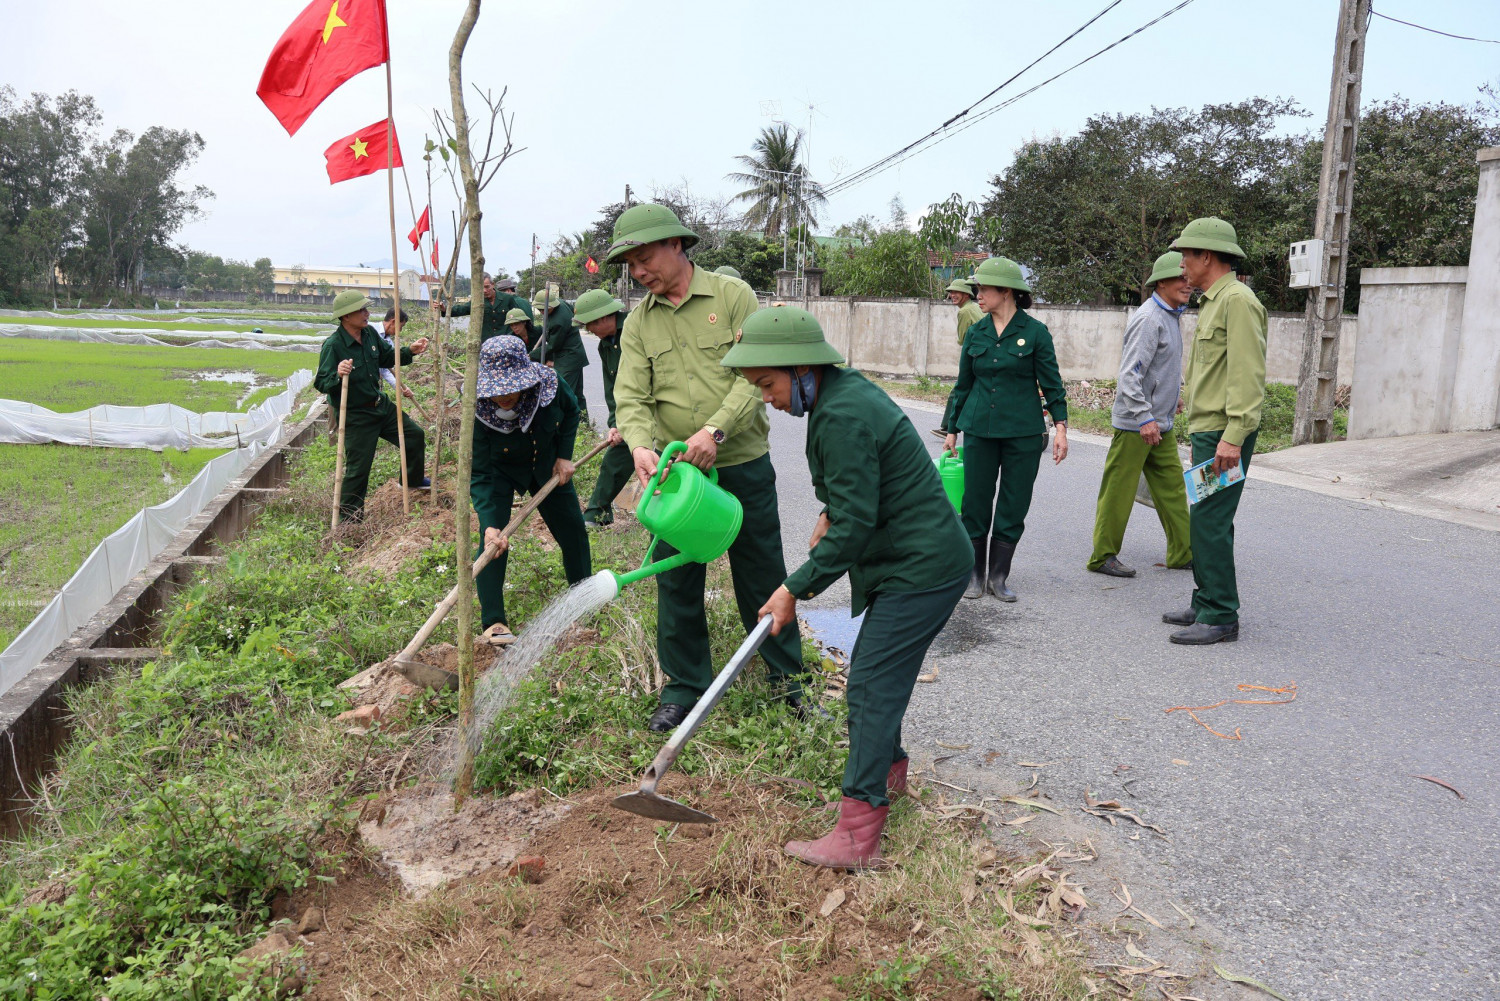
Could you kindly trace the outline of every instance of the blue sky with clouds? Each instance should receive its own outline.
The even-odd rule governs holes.
[[[889,2],[631,3],[486,1],[466,58],[466,80],[506,93],[519,153],[504,166],[484,198],[483,232],[488,259],[512,272],[525,264],[533,230],[543,243],[589,225],[602,204],[620,199],[627,182],[638,193],[685,182],[702,194],[733,193],[724,176],[761,128],[779,117],[806,128],[812,103],[811,167],[824,182],[874,161],[942,123],[1094,15],[1108,0],[955,5]],[[208,4],[198,0],[75,0],[69,3],[21,5],[6,16],[13,39],[0,80],[21,92],[79,90],[96,96],[108,126],[140,130],[154,124],[197,130],[208,146],[186,180],[215,190],[207,215],[180,234],[188,246],[230,257],[271,256],[277,263],[344,264],[389,257],[384,174],[329,186],[321,153],[331,141],[385,115],[384,76],[368,71],[337,92],[290,138],[253,93],[270,46],[305,4],[300,0]],[[1074,132],[1088,116],[1272,96],[1294,97],[1314,116],[1291,127],[1320,127],[1326,108],[1337,0],[1196,0],[1182,12],[971,129],[831,200],[823,229],[869,212],[883,218],[898,193],[912,215],[955,192],[978,199],[1019,143],[1032,136]],[[1363,83],[1366,103],[1398,94],[1417,101],[1473,102],[1482,82],[1500,80],[1500,46],[1446,39],[1376,18],[1371,29]],[[461,0],[390,0],[396,116],[417,204],[425,184],[419,152],[435,107],[448,107],[446,53],[463,6]],[[1175,0],[1126,0],[995,99],[1025,88],[1162,14]],[[1460,34],[1500,38],[1500,3],[1493,0],[1376,0],[1376,11]],[[443,181],[433,206],[443,221],[456,203]],[[412,223],[398,175],[398,219],[404,232]]]

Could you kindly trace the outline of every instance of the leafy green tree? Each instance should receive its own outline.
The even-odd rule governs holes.
[[[928,265],[925,245],[920,234],[894,228],[880,233],[864,245],[826,254],[824,286],[828,294],[858,296],[933,296],[938,286]]]
[[[775,272],[782,267],[783,253],[781,242],[764,240],[758,234],[733,231],[724,234],[720,246],[696,252],[694,258],[696,264],[710,271],[727,264],[738,270],[744,280],[757,290],[770,290],[775,288]]]
[[[274,292],[274,273],[271,258],[263,257],[255,260],[253,264],[253,274],[249,291],[253,291],[263,295],[269,295]]]
[[[815,226],[818,211],[827,204],[821,186],[811,179],[805,164],[801,162],[803,136],[800,130],[794,133],[784,122],[763,129],[752,145],[752,153],[735,158],[746,170],[726,174],[726,179],[749,186],[734,196],[733,201],[749,203],[744,218],[745,225],[762,230],[767,240],[779,239],[783,231],[800,221]]]

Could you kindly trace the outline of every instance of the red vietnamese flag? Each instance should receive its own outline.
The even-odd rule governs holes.
[[[384,170],[388,165],[387,146],[388,120],[382,120],[335,142],[324,151],[331,184]],[[404,164],[393,130],[390,134],[394,143],[390,166],[399,167]]]
[[[408,236],[414,251],[419,249],[421,236],[430,231],[430,206],[428,206]]]
[[[389,53],[384,0],[312,0],[276,43],[257,86],[257,94],[286,129],[294,135],[320,103],[337,88],[358,73],[388,61]]]
[[[586,258],[585,267],[587,272],[592,274],[599,272],[599,266],[591,255]]]
[[[439,252],[437,239],[434,235],[433,242],[433,249],[431,255],[431,261],[435,273],[440,266],[439,263]]]

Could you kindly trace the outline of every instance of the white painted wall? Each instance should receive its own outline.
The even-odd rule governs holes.
[[[1468,430],[1487,429],[1500,425],[1500,146],[1480,150],[1477,156],[1480,168],[1467,288],[1453,390],[1451,425],[1443,430]]]

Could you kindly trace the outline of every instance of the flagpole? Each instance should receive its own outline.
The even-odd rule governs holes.
[[[388,198],[393,278],[393,302],[395,329],[392,339],[395,356],[396,404],[398,420],[398,444],[403,515],[409,515],[410,511],[406,445],[404,431],[404,419],[401,368],[401,342],[400,337],[401,305],[399,283],[400,275],[398,241],[394,195],[394,160],[395,138],[393,118],[393,93],[388,21],[385,26],[386,40],[386,79],[388,114],[387,118]]]

